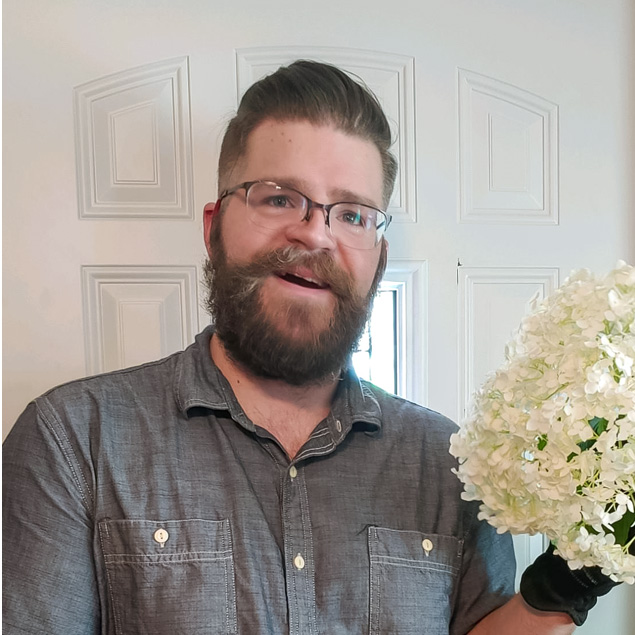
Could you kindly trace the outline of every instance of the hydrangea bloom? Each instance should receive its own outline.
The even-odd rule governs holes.
[[[463,499],[482,501],[479,514],[500,532],[546,534],[572,569],[596,565],[615,580],[635,584],[635,547],[635,268],[620,261],[616,269],[602,279],[585,270],[574,272],[565,283],[542,303],[535,303],[506,352],[506,362],[486,380],[474,397],[470,416],[451,440],[451,453],[459,460],[457,475],[464,484]]]

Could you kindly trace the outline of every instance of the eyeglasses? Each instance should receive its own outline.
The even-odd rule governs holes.
[[[279,229],[289,224],[309,220],[313,209],[319,208],[325,211],[325,221],[333,238],[341,244],[354,249],[372,249],[379,243],[391,220],[391,216],[378,208],[354,202],[338,202],[330,204],[316,203],[297,190],[268,181],[261,180],[242,183],[222,193],[218,202],[242,189],[245,190],[246,204],[252,222],[261,227],[273,230]]]

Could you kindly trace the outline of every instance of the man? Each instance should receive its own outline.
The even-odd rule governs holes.
[[[548,586],[554,556],[547,554],[526,576],[525,589],[537,611],[513,594],[514,564],[511,541],[477,519],[477,506],[462,501],[447,443],[456,426],[442,416],[388,394],[356,378],[347,360],[364,326],[387,260],[386,211],[396,174],[388,123],[375,97],[335,67],[299,61],[252,86],[225,134],[219,164],[219,200],[205,208],[206,272],[215,327],[204,331],[190,348],[159,362],[66,384],[31,402],[4,444],[5,628],[7,633],[189,633],[304,633],[548,634],[569,633],[595,595],[583,605]]]

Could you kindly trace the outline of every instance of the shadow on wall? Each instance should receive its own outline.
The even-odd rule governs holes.
[[[628,257],[630,264],[635,264],[635,3],[628,3],[627,16],[624,27],[629,35],[629,47],[630,53],[627,58],[629,61],[626,75],[630,81],[627,89],[629,114],[626,134],[626,138],[631,140],[629,146],[631,150],[626,167],[626,181],[630,186],[630,194],[628,198],[628,216],[629,220]],[[624,617],[631,628],[635,621],[635,585],[628,585],[624,584],[623,587],[629,587],[621,589],[623,601],[623,606],[627,607]]]
[[[629,585],[625,584],[620,588],[618,589],[620,593],[620,606],[628,607],[624,614],[624,618],[625,623],[623,627],[625,629],[632,629],[635,622],[635,585]],[[630,631],[624,630],[625,633]]]
[[[627,70],[627,76],[629,84],[627,88],[629,116],[627,118],[626,138],[630,140],[630,152],[625,169],[625,177],[630,187],[630,191],[627,202],[628,206],[628,259],[630,264],[635,264],[635,3],[629,3],[625,25],[629,38],[629,47],[630,53],[627,57],[630,61]],[[633,629],[635,622],[635,585],[624,585],[618,590],[620,594],[621,606],[628,607],[624,610],[625,628]]]

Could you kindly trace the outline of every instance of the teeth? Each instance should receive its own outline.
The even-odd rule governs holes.
[[[314,284],[321,285],[322,283],[318,280],[314,278],[310,275],[307,275],[306,273],[298,271],[293,271],[293,270],[288,272],[289,274],[307,281]]]
[[[311,278],[302,276],[298,276],[310,283],[315,285],[316,286],[321,287],[325,287],[324,283],[319,280],[318,280]]]
[[[287,272],[281,276],[284,277],[295,278],[296,280],[305,282],[308,285],[319,288],[325,288],[327,285],[323,282],[310,276],[303,275],[293,272]]]

